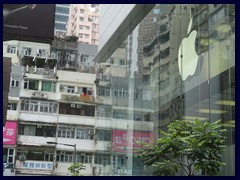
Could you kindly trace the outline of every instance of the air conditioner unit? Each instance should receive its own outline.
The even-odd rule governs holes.
[[[80,106],[78,103],[77,108],[81,108],[81,104]]]
[[[90,129],[86,130],[87,135],[88,134],[92,134],[91,135],[94,133],[93,129]]]
[[[47,96],[47,94],[42,92],[41,94],[40,92],[40,97],[42,98],[46,98]]]
[[[26,156],[24,155],[20,155],[19,158],[19,160],[26,160]]]
[[[82,156],[85,156],[85,153],[83,152],[82,151],[80,155]]]
[[[37,124],[37,128],[42,128],[42,124],[38,123],[40,124]]]
[[[76,107],[76,104],[71,104],[71,107],[74,108]]]
[[[60,154],[65,154],[65,151],[60,151]]]
[[[33,97],[37,97],[38,96],[38,92],[33,92],[32,95]]]

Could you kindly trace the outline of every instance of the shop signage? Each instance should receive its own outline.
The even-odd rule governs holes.
[[[3,145],[15,145],[16,143],[16,138],[17,126],[17,122],[15,121],[6,121],[5,126],[4,128],[3,126]]]
[[[147,132],[133,131],[114,130],[113,133],[112,147],[115,152],[124,152],[133,151],[134,149],[138,149],[142,147],[143,146],[137,143],[138,142],[144,142],[149,143],[154,140],[154,133]]]

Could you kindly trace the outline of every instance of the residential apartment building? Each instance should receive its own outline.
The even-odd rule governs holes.
[[[47,44],[15,41],[4,42],[4,56],[12,57],[14,63],[11,69],[9,100],[6,125],[3,130],[4,134],[4,175],[70,175],[67,169],[72,163],[75,151],[72,147],[58,145],[54,146],[46,142],[66,143],[66,139],[71,144],[76,144],[76,154],[77,162],[81,162],[85,164],[87,168],[84,174],[88,175],[92,175],[92,168],[94,157],[94,153],[97,148],[95,138],[95,99],[96,89],[94,83],[96,74],[75,72],[70,69],[64,69],[65,66],[58,66],[59,61],[58,57],[63,59],[61,63],[67,62],[71,53],[66,56],[66,49],[62,49],[64,56],[57,56],[56,50],[51,52],[50,45]],[[76,55],[83,53],[73,51]],[[69,52],[72,52],[71,46],[69,46]],[[11,47],[14,51],[10,52]]]
[[[67,35],[73,36],[77,36],[80,43],[98,45],[99,37],[99,4],[72,4],[70,7],[69,19],[68,22],[67,31]]]

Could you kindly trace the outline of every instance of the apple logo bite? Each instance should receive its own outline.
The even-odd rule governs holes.
[[[195,50],[195,40],[197,35],[197,31],[195,30],[191,31],[191,34],[190,32],[192,25],[192,19],[191,17],[188,27],[188,33],[187,31],[188,37],[183,39],[179,47],[178,54],[178,64],[179,70],[182,80],[186,80],[188,76],[192,76],[195,73],[198,61],[198,56]]]

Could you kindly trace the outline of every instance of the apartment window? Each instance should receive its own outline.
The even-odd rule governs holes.
[[[57,52],[52,52],[51,54],[51,58],[58,59],[58,55]]]
[[[97,40],[96,39],[92,39],[92,44],[96,44],[97,42]]]
[[[123,98],[128,98],[129,96],[129,92],[127,90],[121,89],[117,89],[113,90],[113,93],[114,97]]]
[[[47,81],[43,81],[42,84],[42,91],[52,92],[56,92],[56,82]]]
[[[124,64],[125,66],[125,60],[121,59],[120,58],[119,65],[123,66]]]
[[[96,154],[95,157],[95,162],[94,160],[95,164],[110,165],[111,163],[111,156],[107,154]]]
[[[83,35],[85,34],[79,33],[79,38],[83,38]]]
[[[127,119],[127,114],[123,112],[113,112],[113,117],[117,119]]]
[[[40,57],[47,57],[48,55],[46,50],[42,49],[37,49],[37,56]]]
[[[80,17],[80,19],[79,17],[80,21],[84,21],[84,17]]]
[[[11,77],[11,82],[10,86],[13,87],[19,87],[19,80],[13,79]]]
[[[31,54],[31,48],[23,47],[22,50],[22,55],[30,56]]]
[[[84,9],[80,9],[80,13],[84,13]]]
[[[53,161],[53,155],[55,154],[46,152],[44,155],[44,161]]]
[[[99,105],[97,109],[97,116],[102,117],[111,117],[112,108],[110,106],[100,105],[102,106]]]
[[[36,125],[30,125],[26,124],[22,127],[24,127],[23,134],[23,135],[34,136],[35,136],[36,132]]]
[[[56,129],[56,127],[52,126],[48,126],[40,124],[34,125],[36,124],[31,125],[25,124],[19,124],[18,133],[20,135],[31,135],[36,136],[51,137],[55,137]]]
[[[67,93],[75,93],[75,87],[73,86],[67,86]]]
[[[97,134],[96,132],[97,136],[97,140],[102,141],[111,141],[112,133],[110,130],[97,130]]]
[[[17,103],[8,103],[8,110],[17,110]]]
[[[79,127],[80,128],[76,128],[76,138],[79,139],[93,139],[93,129],[87,129]]]
[[[30,111],[50,113],[56,113],[57,111],[57,103],[52,103],[41,101],[36,101],[30,100],[32,101],[26,100],[22,100],[21,105],[21,110],[24,111]],[[41,108],[38,108],[39,107]]]
[[[99,90],[98,95],[101,96],[105,96],[109,97],[110,95],[110,89],[105,87],[100,87]]]
[[[116,156],[117,160],[116,158],[117,162],[115,162],[115,155],[113,156],[114,164],[116,163],[117,166],[124,166],[126,163],[126,156],[124,155],[116,155],[117,157]]]
[[[49,106],[48,108],[48,103],[46,103],[42,102],[40,105],[40,112],[48,112]]]
[[[59,126],[58,133],[58,137],[65,138],[75,138],[75,128],[60,127]]]
[[[88,22],[93,22],[93,17],[91,16],[88,17]]]
[[[38,86],[39,82],[40,81],[36,80],[25,79],[24,82],[24,89],[34,90],[38,90]]]
[[[36,127],[36,132],[35,136],[51,137],[56,137],[56,127],[52,126],[41,125],[40,123],[40,125],[36,125],[37,129]]]
[[[110,58],[110,64],[114,64],[114,58]]]
[[[97,28],[99,26],[97,24],[93,23],[92,26],[93,28]]]
[[[86,62],[88,61],[89,57],[88,55],[83,55],[81,61]]]
[[[85,38],[88,39],[89,38],[89,34],[85,34]]]
[[[39,107],[38,102],[34,101],[30,101],[29,106],[29,111],[33,111],[38,112],[38,105]]]
[[[60,88],[60,92],[71,93],[75,93],[75,88],[76,87],[72,86],[61,85]]]
[[[73,161],[73,152],[61,151],[57,151],[56,156],[56,160],[60,162],[68,162],[69,163]]]
[[[42,102],[38,102],[40,103],[40,112],[52,113],[56,113],[57,111],[57,104],[55,103]]]
[[[85,29],[88,30],[91,28],[89,26],[85,26]]]
[[[84,28],[84,26],[83,25],[79,25],[79,29],[83,30]]]
[[[92,154],[86,153],[83,157],[83,163],[92,163]]]
[[[16,46],[8,45],[7,49],[7,53],[14,54],[16,54]]]
[[[14,149],[8,148],[3,148],[3,163],[14,163]]]

